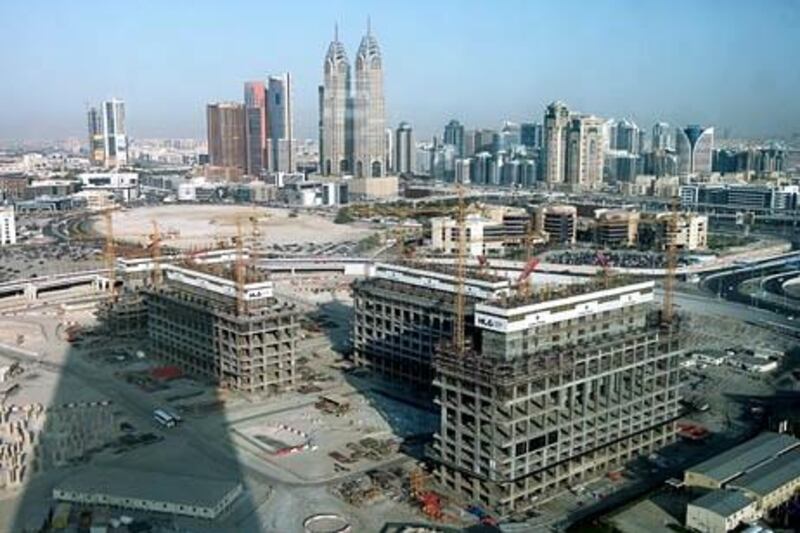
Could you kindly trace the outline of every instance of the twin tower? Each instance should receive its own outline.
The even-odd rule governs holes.
[[[328,49],[324,63],[324,83],[319,89],[320,123],[320,172],[327,176],[352,175],[359,178],[384,177],[387,173],[387,158],[385,106],[383,86],[382,57],[378,43],[372,33],[368,22],[366,35],[362,39],[356,55],[355,70],[355,89],[351,91],[351,69],[344,46],[338,39],[338,28]]]

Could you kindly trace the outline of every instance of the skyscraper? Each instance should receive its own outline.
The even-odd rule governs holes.
[[[244,96],[246,120],[246,173],[255,176],[260,175],[261,171],[268,168],[268,162],[267,141],[268,137],[267,124],[267,96],[265,84],[261,81],[245,82],[244,91]]]
[[[247,164],[246,132],[245,123],[245,106],[239,103],[213,103],[207,105],[207,127],[209,162],[212,167],[218,167],[225,176],[231,178],[237,178],[245,173]]]
[[[105,155],[105,166],[114,167],[126,165],[128,161],[128,149],[125,119],[125,104],[122,100],[112,99],[113,100],[103,102],[103,128]]]
[[[659,122],[654,125],[652,130],[651,147],[651,151],[662,151],[674,149],[674,145],[669,124],[665,122]]]
[[[712,153],[714,145],[714,128],[695,125],[690,125],[685,128],[676,130],[676,149],[678,161],[678,174],[683,175],[706,172],[711,172],[712,166]]]
[[[522,145],[529,149],[538,150],[542,145],[542,125],[535,123],[522,123],[520,127],[520,141]]]
[[[553,102],[547,107],[544,117],[544,142],[542,156],[542,164],[544,181],[549,185],[559,184],[565,182],[566,144],[567,128],[570,116],[569,110],[563,102]]]
[[[385,106],[383,86],[382,55],[376,38],[372,35],[370,25],[368,21],[367,34],[363,37],[356,56],[355,73],[355,92],[353,104],[353,151],[354,169],[356,177],[382,177],[386,175],[386,160],[384,134],[385,128]]]
[[[625,151],[636,154],[639,153],[639,129],[637,125],[631,121],[627,120],[620,120],[616,126],[615,133],[616,141],[611,143],[612,150],[613,149]]]
[[[384,144],[385,162],[386,167],[385,171],[388,174],[395,172],[395,160],[394,137],[394,133],[391,128],[386,128],[384,138],[385,146]]]
[[[511,151],[521,144],[521,126],[517,123],[509,121],[504,121],[504,122],[498,137],[498,142],[496,142],[496,150],[500,150]]]
[[[125,122],[125,106],[124,101],[113,99],[102,102],[100,109],[92,107],[88,109],[87,116],[90,150],[90,159],[93,164],[101,165],[107,167],[117,167],[126,165],[128,161],[128,147]]]
[[[472,157],[476,152],[476,142],[477,132],[474,130],[466,130],[464,134],[464,157]]]
[[[457,157],[464,157],[465,128],[458,120],[452,119],[445,126],[443,139],[445,144],[451,145],[455,147]]]
[[[103,117],[101,112],[95,107],[90,107],[87,111],[87,116],[89,139],[89,157],[91,165],[104,165],[105,161],[105,154],[103,128]]]
[[[416,151],[413,139],[413,133],[411,125],[406,122],[401,122],[398,127],[395,133],[395,173],[402,175],[409,175],[414,172]]]
[[[291,78],[289,72],[276,76],[270,76],[268,80],[267,99],[267,118],[269,126],[269,138],[268,142],[270,170],[280,172],[294,172],[294,149]]]
[[[351,80],[351,70],[344,46],[338,39],[338,27],[334,34],[334,39],[330,44],[324,62],[324,80],[320,90],[320,170],[323,175],[343,175],[351,172],[352,145],[352,133],[349,126],[349,115]]]
[[[570,119],[567,131],[566,180],[569,184],[585,189],[595,188],[602,184],[604,156],[603,146],[604,120],[592,115],[575,115]]]

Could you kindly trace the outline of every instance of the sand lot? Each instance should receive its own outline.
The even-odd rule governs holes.
[[[157,221],[165,245],[178,248],[202,247],[214,244],[221,240],[228,241],[237,234],[237,220],[241,219],[243,235],[249,240],[253,233],[253,219],[257,223],[260,245],[281,245],[295,243],[332,243],[362,239],[372,232],[367,228],[335,224],[330,219],[319,216],[300,213],[295,217],[289,217],[290,210],[236,205],[167,205],[163,206],[139,208],[113,212],[113,226],[116,239],[144,244],[149,241],[149,236],[152,232],[152,221]],[[99,232],[105,235],[105,224],[98,217],[93,226]]]

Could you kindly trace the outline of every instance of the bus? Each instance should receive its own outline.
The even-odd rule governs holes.
[[[163,409],[158,408],[153,411],[153,416],[156,422],[157,422],[164,427],[172,427],[176,426],[179,420],[177,419],[171,414]]]

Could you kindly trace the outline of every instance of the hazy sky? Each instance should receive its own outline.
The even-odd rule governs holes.
[[[242,82],[285,70],[294,74],[295,120],[297,137],[316,137],[317,95],[323,57],[337,20],[351,62],[370,13],[373,30],[383,50],[388,121],[393,126],[402,119],[410,121],[421,137],[440,131],[447,119],[457,117],[469,127],[497,127],[502,120],[540,121],[545,104],[561,98],[573,109],[610,117],[630,117],[649,128],[654,120],[711,124],[734,135],[784,134],[800,130],[800,0],[716,1],[669,0],[665,1],[404,0],[400,1],[268,0],[251,1],[153,0],[0,0],[0,139],[45,139],[86,135],[85,104],[114,96],[127,100],[128,128],[131,137],[205,135],[205,103],[217,100],[242,100]]]

